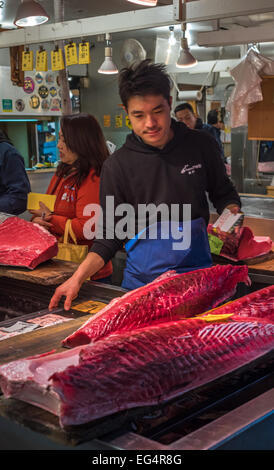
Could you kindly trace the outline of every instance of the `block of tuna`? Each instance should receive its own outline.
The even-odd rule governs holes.
[[[30,222],[15,216],[10,216],[6,214],[0,213],[0,264],[4,265],[25,267],[33,270],[37,265],[54,257],[58,251],[58,246],[57,239],[45,229],[39,225]]]
[[[0,367],[0,385],[5,397],[15,397],[42,407],[57,415],[61,426],[80,425],[120,411],[136,407],[157,405],[232,371],[273,349],[274,343],[274,323],[259,318],[231,319],[221,322],[209,322],[195,318],[160,324],[106,337],[93,344],[49,356],[39,357],[16,361]]]
[[[262,318],[274,321],[274,284],[253,292],[247,295],[219,307],[215,311],[209,312],[214,315],[214,312],[219,315],[228,314],[232,314],[241,317],[253,317]],[[207,315],[206,312],[202,317]]]
[[[103,309],[92,317],[75,332],[63,340],[63,345],[67,347],[73,347],[93,342],[116,331],[125,331],[154,324],[196,315],[215,307],[233,295],[239,282],[249,283],[248,270],[246,266],[217,265],[212,267],[181,274],[165,274],[147,285],[131,291],[120,297],[113,300]]]

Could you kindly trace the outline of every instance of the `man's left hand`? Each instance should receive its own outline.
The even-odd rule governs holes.
[[[240,212],[240,207],[238,205],[234,204],[228,204],[230,205],[226,206],[226,209],[228,209],[234,214],[238,214],[236,213]]]

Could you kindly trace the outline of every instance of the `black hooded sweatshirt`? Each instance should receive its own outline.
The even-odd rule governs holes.
[[[106,211],[106,196],[114,196],[114,209],[120,204],[126,203],[132,205],[137,215],[139,204],[147,204],[152,203],[157,206],[163,203],[168,205],[175,204],[180,204],[180,220],[183,220],[183,204],[191,204],[191,219],[203,217],[207,226],[209,219],[209,210],[207,194],[219,215],[228,204],[234,203],[241,207],[239,195],[228,177],[215,139],[210,135],[202,131],[189,129],[185,124],[172,119],[171,125],[174,132],[173,138],[161,149],[146,144],[133,132],[127,136],[125,144],[104,162],[101,175],[100,192],[100,204],[104,215]],[[115,255],[116,251],[122,247],[124,241],[116,238],[108,240],[103,229],[104,235],[94,241],[90,251],[98,254],[107,262]],[[114,225],[122,218],[118,216],[114,220]],[[136,220],[135,234],[138,233]]]

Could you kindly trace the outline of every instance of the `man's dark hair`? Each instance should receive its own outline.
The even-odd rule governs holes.
[[[119,92],[122,102],[126,109],[130,98],[134,96],[161,95],[169,102],[170,96],[170,91],[172,87],[172,82],[166,70],[165,64],[153,63],[149,58],[142,61],[133,64],[127,68],[123,68],[120,72],[118,82],[119,88]]]
[[[207,119],[207,123],[212,125],[217,124],[218,120],[218,112],[215,108],[215,110],[211,110],[208,112]]]
[[[192,107],[189,103],[185,102],[186,103],[182,103],[177,106],[174,111],[175,114],[180,111],[186,109],[187,109],[193,113],[194,115],[194,111]]]

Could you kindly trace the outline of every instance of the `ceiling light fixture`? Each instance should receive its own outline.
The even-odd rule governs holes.
[[[197,61],[190,52],[187,39],[185,36],[186,32],[186,23],[183,22],[181,25],[182,32],[181,43],[181,48],[179,56],[175,67],[184,68],[192,67],[197,64]]]
[[[170,26],[169,28],[170,32],[169,41],[169,45],[172,46],[176,44],[176,39],[174,31],[174,26]]]
[[[45,10],[37,1],[33,0],[22,0],[17,10],[16,17],[14,23],[17,26],[23,27],[36,26],[44,23],[48,21],[49,17]]]
[[[105,55],[105,59],[104,61],[98,70],[98,73],[107,74],[117,74],[118,70],[116,66],[112,60],[112,53],[111,42],[110,38],[111,38],[109,33],[106,33],[106,40]]]
[[[128,1],[132,3],[133,3],[146,6],[156,6],[157,4],[157,0],[126,0]]]

